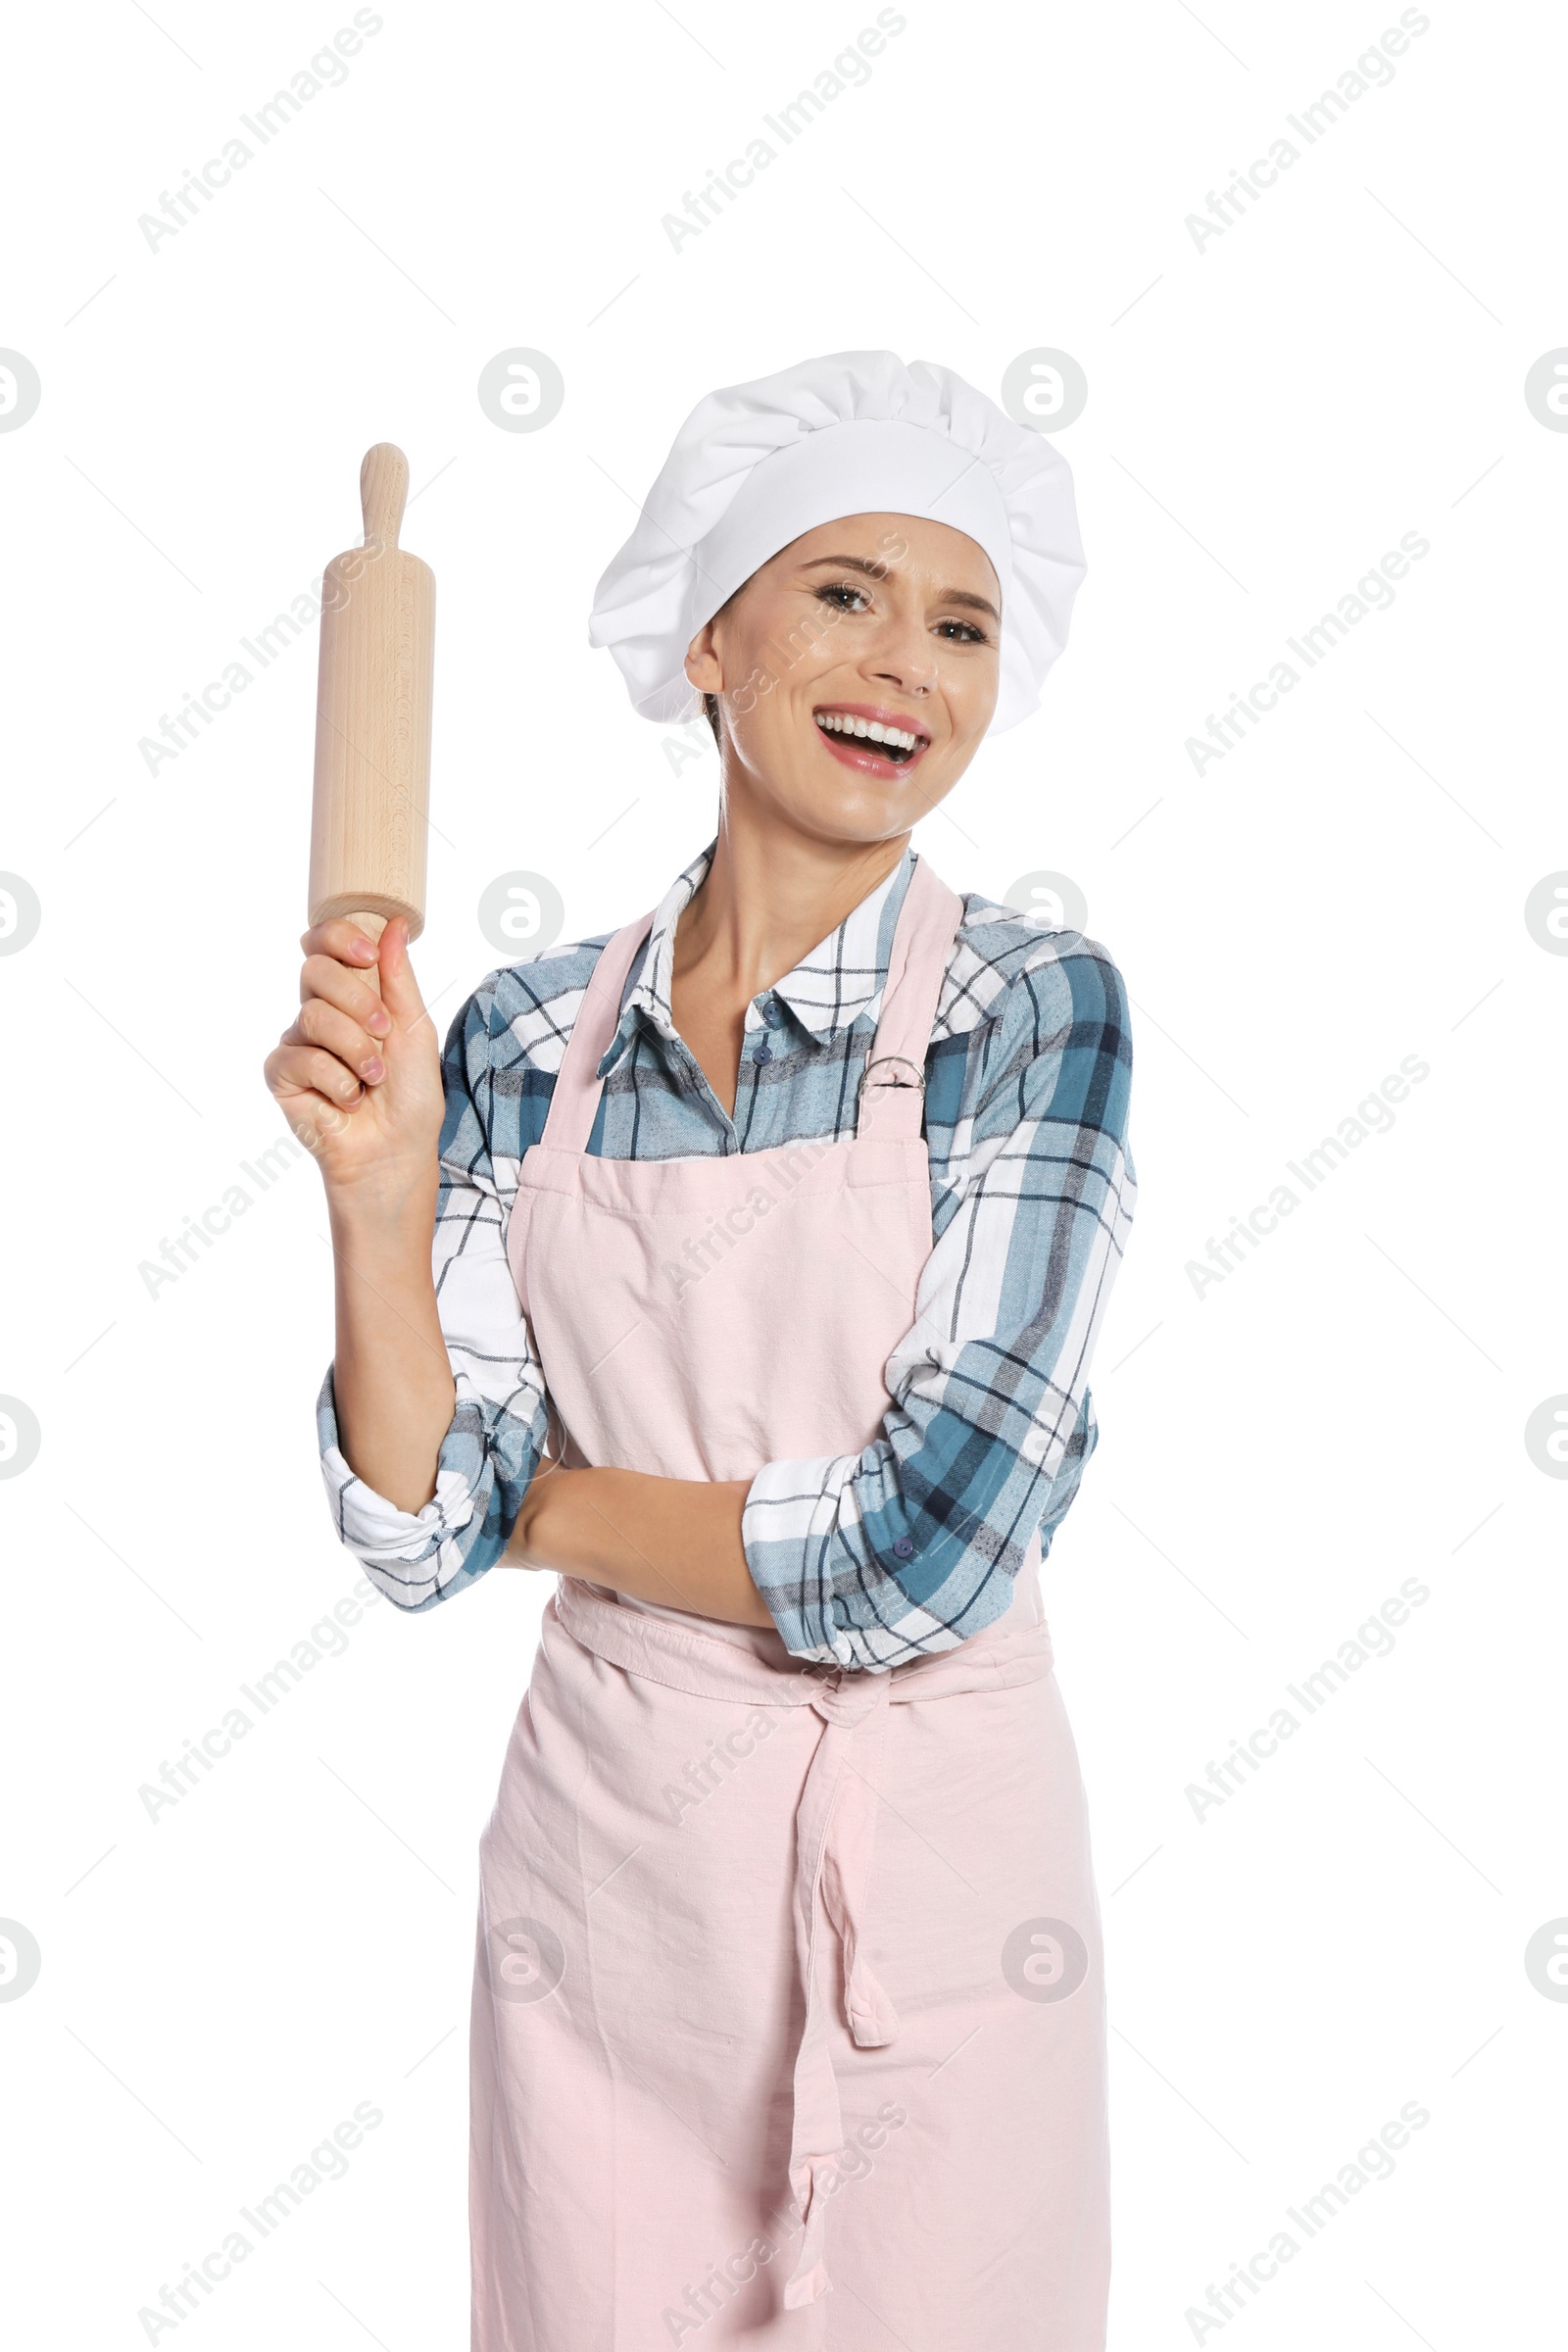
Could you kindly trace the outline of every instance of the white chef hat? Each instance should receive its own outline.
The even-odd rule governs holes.
[[[661,723],[696,714],[701,700],[683,672],[685,656],[699,629],[773,554],[818,524],[850,514],[888,512],[929,517],[970,535],[989,557],[1002,588],[1000,686],[993,732],[1011,726],[1036,708],[1045,675],[1065,643],[1072,601],[1085,572],[1069,466],[1049,439],[1012,421],[996,404],[948,368],[885,352],[847,352],[808,360],[770,376],[709,393],[681,426],[632,533],[599,580],[590,620],[590,643],[611,649],[638,712]]]

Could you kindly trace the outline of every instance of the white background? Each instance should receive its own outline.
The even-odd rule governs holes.
[[[259,1066],[291,1012],[304,906],[316,657],[310,628],[176,759],[150,770],[138,747],[359,534],[357,466],[374,439],[407,449],[416,492],[404,536],[440,582],[429,920],[416,961],[443,1026],[497,956],[474,920],[483,886],[514,867],[553,880],[571,941],[640,913],[713,829],[713,758],[676,763],[584,634],[591,589],[696,398],[818,351],[884,347],[948,364],[993,394],[1020,351],[1063,348],[1087,370],[1089,405],[1066,431],[1091,572],[1040,714],[990,747],[914,841],[950,885],[1001,894],[1039,868],[1072,877],[1133,998],[1138,1214],[1093,1380],[1103,1441],[1044,1574],[1060,1679],[1084,1757],[1109,1946],[1116,2254],[1113,2348],[1542,2343],[1559,2324],[1562,2054],[1568,2010],[1528,1982],[1526,1941],[1568,1908],[1560,1810],[1563,1485],[1526,1452],[1527,1417],[1567,1386],[1560,1203],[1564,960],[1529,935],[1526,895],[1567,863],[1559,722],[1565,437],[1530,414],[1525,372],[1568,338],[1561,235],[1563,20],[1545,9],[1435,5],[1396,70],[1309,148],[1286,125],[1399,17],[1375,3],[933,9],[915,0],[872,72],[678,253],[661,223],[876,15],[624,0],[591,11],[391,5],[348,70],[156,251],[137,225],[352,18],[351,9],[98,3],[13,26],[3,162],[10,248],[0,338],[40,371],[38,413],[0,442],[11,717],[1,863],[39,894],[38,937],[0,964],[11,1112],[2,1390],[38,1416],[38,1458],[1,1488],[6,1633],[1,1911],[38,1938],[41,1975],[0,2013],[11,2337],[22,2345],[144,2343],[138,2314],[365,2100],[385,2120],[165,2343],[423,2352],[466,2342],[466,2047],[476,1856],[547,1586],[510,1573],[417,1619],[379,1605],[191,1791],[152,1820],[138,1794],[351,1588],[323,1507],[311,1416],[331,1338],[319,1181],[303,1158],[156,1298],[137,1271],[282,1131]],[[1431,551],[1241,746],[1198,774],[1184,745],[1409,531]],[[1397,1634],[1224,1804],[1197,1816],[1187,1791],[1409,1577],[1429,1593]],[[1235,1272],[1198,1297],[1186,1267],[1411,1054],[1430,1075]],[[1431,2121],[1240,2313],[1204,2334],[1185,2315],[1411,2100]],[[567,394],[546,430],[502,432],[477,404],[480,368],[514,345],[549,353]],[[1301,157],[1242,220],[1199,249],[1184,220],[1283,133]]]

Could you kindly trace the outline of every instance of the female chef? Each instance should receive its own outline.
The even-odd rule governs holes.
[[[909,836],[952,794],[985,737],[1034,709],[1084,569],[1068,468],[1057,451],[947,369],[871,351],[823,357],[703,399],[680,431],[633,533],[601,579],[590,624],[651,720],[708,712],[723,767],[716,835],[636,921],[490,974],[437,1045],[395,920],[375,950],[339,920],[306,934],[300,1014],[267,1063],[268,1082],[323,1169],[337,1267],[336,1351],[318,1407],[324,1473],[340,1537],[385,1594],[414,1613],[446,1601],[499,1563],[557,1575],[482,1849],[471,2037],[470,2211],[475,2352],[642,2352],[657,2345],[1101,2352],[1109,2249],[1102,1946],[1081,1782],[1042,1609],[1039,1565],[1098,1439],[1087,1373],[1137,1197],[1126,1134],[1131,1054],[1122,976],[1098,943],[941,880]]]

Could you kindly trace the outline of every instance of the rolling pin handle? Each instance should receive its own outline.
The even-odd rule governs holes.
[[[391,443],[379,443],[368,449],[363,462],[360,482],[366,545],[395,550],[405,511],[409,480],[408,461],[401,449]]]

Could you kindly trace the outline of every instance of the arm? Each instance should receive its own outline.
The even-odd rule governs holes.
[[[267,1080],[299,1140],[312,1152],[323,1176],[334,1250],[338,1399],[344,1437],[362,1476],[416,1508],[433,1494],[438,1442],[452,1415],[453,1394],[429,1267],[442,1095],[433,1031],[408,961],[406,921],[388,923],[377,952],[359,930],[339,918],[306,933],[300,1014],[267,1063]],[[374,971],[381,994],[363,975]]]
[[[655,1603],[732,1623],[768,1627],[773,1621],[753,1581],[741,1536],[742,1514],[751,1481],[706,1482],[675,1480],[609,1466],[552,1470],[535,1480],[521,1503],[506,1564],[554,1569]]]
[[[416,1511],[436,1494],[439,1444],[456,1410],[454,1383],[442,1335],[432,1275],[431,1249],[437,1191],[434,1154],[427,1171],[401,1196],[388,1200],[352,1193],[328,1193],[328,1213],[334,1258],[335,1352],[331,1377],[340,1443],[358,1477],[405,1512]]]
[[[549,1406],[505,1256],[502,1199],[491,1163],[485,1110],[489,1064],[488,1000],[481,991],[455,1020],[443,1057],[417,993],[399,925],[389,925],[380,945],[381,1007],[349,967],[353,936],[340,924],[308,935],[300,1019],[267,1066],[270,1085],[323,1169],[337,1272],[337,1345],[317,1407],[323,1475],[339,1536],[380,1590],[403,1609],[428,1608],[471,1583],[502,1554],[520,1498],[543,1452]],[[352,1073],[369,1063],[363,1087]]]
[[[952,1113],[957,1145],[912,1328],[890,1356],[884,1434],[861,1453],[766,1464],[753,1480],[741,1524],[753,1579],[793,1654],[851,1667],[882,1667],[957,1644],[1005,1612],[1015,1574],[1037,1528],[1045,1545],[1067,1507],[1098,1435],[1087,1384],[1091,1357],[1132,1219],[1137,1182],[1126,1142],[1131,1057],[1124,986],[1112,959],[1091,941],[1057,936],[1036,941],[988,1030],[949,1049],[982,1054],[984,1070],[967,1136],[956,1106]]]

